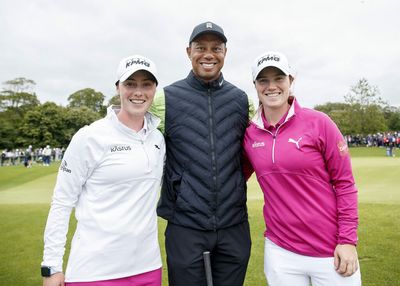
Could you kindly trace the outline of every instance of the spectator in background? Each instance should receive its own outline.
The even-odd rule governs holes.
[[[9,150],[6,154],[6,158],[8,159],[8,165],[15,165],[15,152],[13,150]]]
[[[1,165],[2,167],[5,163],[7,151],[7,149],[6,149],[2,151],[1,156]]]
[[[31,168],[32,166],[32,156],[33,154],[32,145],[28,145],[30,146],[26,149],[25,156],[24,166],[28,168]]]
[[[52,151],[49,145],[48,145],[43,149],[42,154],[43,162],[43,166],[48,166],[50,165],[51,155]]]

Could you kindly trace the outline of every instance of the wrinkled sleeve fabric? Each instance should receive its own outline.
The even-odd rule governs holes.
[[[65,153],[59,170],[46,225],[44,235],[44,252],[42,265],[54,267],[58,271],[62,271],[63,257],[65,251],[66,237],[68,230],[70,215],[72,210],[76,205],[95,158],[93,158],[94,151],[89,151],[89,140],[87,134],[87,128],[81,128],[73,137]]]
[[[248,157],[245,147],[246,141],[246,137],[243,142],[242,152],[241,156],[241,160],[242,170],[246,181],[248,181],[248,180],[254,172],[254,169]]]
[[[358,240],[357,234],[358,220],[358,192],[356,188],[352,171],[350,155],[346,141],[336,125],[327,115],[323,123],[323,133],[321,138],[323,147],[322,148],[327,169],[336,195],[338,228],[338,244],[351,244],[356,245]]]

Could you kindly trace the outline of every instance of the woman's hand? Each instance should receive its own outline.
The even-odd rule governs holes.
[[[334,252],[334,263],[336,271],[341,275],[345,277],[350,276],[355,273],[358,269],[358,258],[357,251],[355,246],[350,244],[338,244]]]
[[[43,280],[43,286],[64,286],[64,282],[65,278],[63,273],[61,272],[53,274],[49,277],[44,277]]]

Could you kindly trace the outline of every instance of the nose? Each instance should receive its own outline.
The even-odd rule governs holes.
[[[134,92],[134,96],[139,97],[141,97],[143,94],[142,88],[138,87],[139,88],[136,88]]]
[[[212,59],[214,57],[213,53],[211,49],[206,49],[204,54],[204,58],[208,59]]]
[[[267,90],[274,90],[276,87],[276,83],[273,81],[269,81],[267,86]]]

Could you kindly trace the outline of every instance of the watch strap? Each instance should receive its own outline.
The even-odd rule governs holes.
[[[54,274],[57,273],[62,272],[57,270],[53,267],[47,266],[41,266],[41,273],[42,277],[49,277]]]

